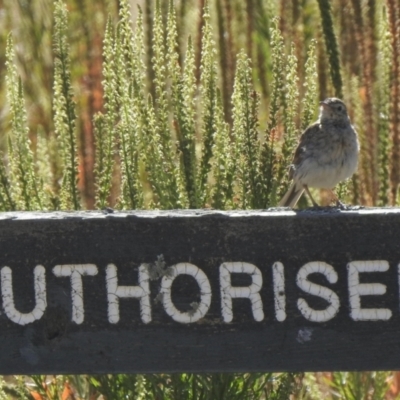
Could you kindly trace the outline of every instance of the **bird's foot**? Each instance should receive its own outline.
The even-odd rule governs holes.
[[[336,201],[336,207],[340,209],[341,210],[348,210],[349,208],[346,204],[342,202],[337,198]]]

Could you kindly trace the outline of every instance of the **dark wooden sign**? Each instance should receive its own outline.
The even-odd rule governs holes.
[[[400,209],[373,209],[340,211],[336,208],[296,212],[283,210],[218,212],[214,211],[38,213],[5,213],[0,215],[0,266],[1,288],[0,341],[0,374],[137,372],[284,371],[400,369]]]

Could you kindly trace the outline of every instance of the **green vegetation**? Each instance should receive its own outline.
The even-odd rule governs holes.
[[[360,137],[362,147],[358,172],[351,181],[340,184],[337,190],[343,201],[363,205],[395,205],[399,203],[400,165],[400,48],[399,44],[400,6],[395,0],[306,0],[302,1],[220,0],[140,1],[142,8],[131,7],[129,0],[5,0],[0,6],[0,128],[0,210],[59,210],[104,208],[131,209],[212,208],[223,209],[274,207],[288,186],[287,172],[300,132],[317,117],[318,100],[335,95],[344,98]],[[390,383],[399,380],[395,373],[337,373],[330,374],[186,374],[31,377],[11,379],[1,383],[6,394],[2,398],[69,399],[119,398],[168,399],[251,398],[288,399],[291,392],[293,399],[366,399],[397,398],[398,390]],[[325,204],[329,203],[322,192],[316,193]]]
[[[3,119],[3,161],[0,165],[0,206],[2,210],[119,208],[265,208],[275,206],[288,187],[287,172],[300,132],[316,118],[318,99],[334,95],[342,96],[348,105],[362,145],[359,170],[352,180],[339,185],[338,192],[346,202],[367,205],[397,204],[400,162],[400,135],[397,121],[399,52],[397,43],[398,7],[395,2],[313,1],[285,5],[277,0],[266,5],[259,1],[249,0],[246,8],[239,2],[205,2],[201,11],[190,0],[173,3],[145,1],[144,8],[131,8],[128,0],[68,3],[46,0],[33,0],[27,4],[20,0],[4,4],[5,19],[13,36],[3,29],[3,44],[6,49],[6,80],[7,102],[2,106],[9,117]],[[49,19],[55,21],[51,36]],[[343,12],[342,2],[352,13]]]
[[[12,35],[3,30],[3,44],[6,49],[6,80],[7,102],[2,106],[9,117],[1,119],[4,130],[0,171],[0,206],[2,210],[119,208],[265,208],[275,206],[288,187],[287,172],[300,132],[317,117],[318,100],[330,95],[341,95],[348,105],[362,145],[359,170],[352,180],[339,185],[338,192],[346,202],[367,205],[397,204],[399,153],[397,144],[397,85],[398,54],[397,37],[397,4],[385,3],[344,1],[353,14],[347,15],[336,2],[306,0],[302,5],[295,3],[285,8],[278,0],[267,5],[251,0],[245,10],[241,2],[225,4],[219,0],[204,4],[199,17],[193,15],[196,5],[189,2],[145,2],[145,7],[131,9],[128,0],[78,3],[65,4],[55,0],[52,11],[49,0],[32,0],[28,5],[21,1],[5,3],[5,12],[20,16],[8,22]],[[49,36],[49,19],[54,21],[54,28]],[[93,18],[89,18],[88,8],[94,8]],[[20,49],[15,56],[14,40]],[[74,34],[73,27],[84,36]],[[243,12],[249,19],[239,18]],[[36,32],[29,37],[28,30]]]

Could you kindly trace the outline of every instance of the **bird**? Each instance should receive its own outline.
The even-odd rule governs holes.
[[[352,176],[357,169],[359,149],[360,149],[357,132],[351,123],[346,106],[342,100],[334,97],[320,101],[320,111],[318,120],[307,128],[302,134],[294,154],[293,161],[289,168],[289,178],[292,182],[288,190],[279,203],[278,207],[295,207],[304,191],[308,194],[314,207],[319,206],[310,193],[309,187],[326,189],[330,190],[338,206],[342,204],[332,190],[338,183]]]

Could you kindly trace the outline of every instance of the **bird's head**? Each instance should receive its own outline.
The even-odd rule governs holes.
[[[343,101],[337,98],[328,98],[320,102],[320,118],[321,122],[344,123],[348,123],[349,119],[346,106]]]

